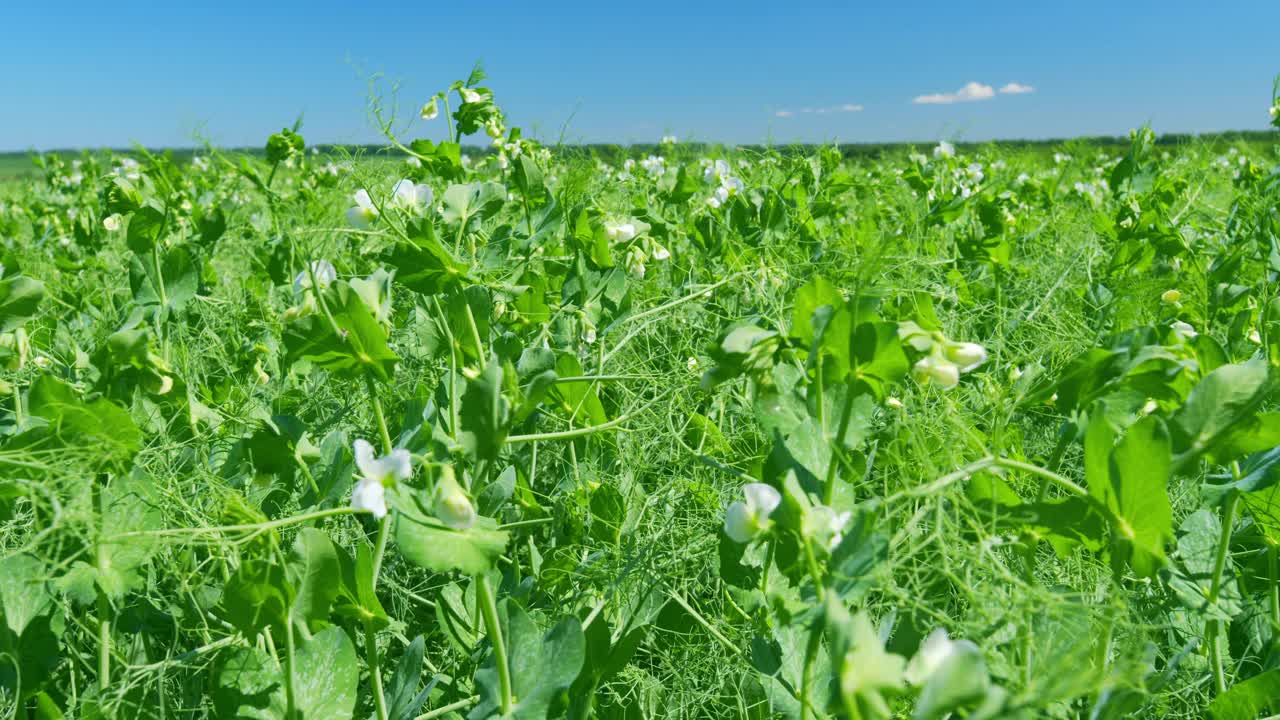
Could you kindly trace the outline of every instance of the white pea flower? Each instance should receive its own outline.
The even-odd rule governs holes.
[[[922,384],[935,383],[943,389],[951,389],[959,383],[960,368],[952,362],[936,355],[929,355],[917,361],[913,367],[913,377]]]
[[[725,160],[716,160],[705,168],[704,173],[704,179],[709,182],[721,182],[723,178],[730,175],[731,168]]]
[[[897,397],[890,396],[885,399],[885,405],[896,410],[901,410],[904,406],[903,402]]]
[[[693,371],[697,369],[698,365],[698,361],[696,357],[690,357],[687,359],[686,366],[689,371]]]
[[[414,156],[410,156],[405,159],[406,164],[413,168],[418,169],[422,167],[422,162],[418,157]]]
[[[459,530],[466,530],[474,524],[477,514],[470,500],[455,479],[452,468],[446,467],[440,480],[437,484],[433,496],[433,512],[437,518],[450,527]]]
[[[716,188],[712,196],[707,199],[706,204],[715,209],[720,208],[724,203],[728,201],[730,194],[729,190],[724,185]]]
[[[327,288],[336,278],[336,269],[331,263],[325,260],[318,260],[310,262],[310,272],[304,270],[298,273],[294,281],[294,290],[300,292],[312,286],[311,275],[314,274],[317,283],[321,289]]]
[[[1272,119],[1280,118],[1280,103],[1278,103],[1270,108],[1269,109],[1269,114]]]
[[[1177,321],[1169,325],[1178,337],[1185,340],[1194,338],[1199,335],[1192,325],[1183,321]]]
[[[948,342],[945,347],[946,358],[957,365],[961,373],[969,372],[984,363],[988,358],[987,352],[984,347],[976,343],[968,342]]]
[[[933,156],[938,159],[945,158],[952,158],[955,154],[955,148],[953,144],[945,141],[940,141],[938,145],[933,149]]]
[[[908,663],[904,676],[908,683],[917,687],[922,686],[955,651],[957,643],[949,638],[948,632],[943,628],[937,628],[921,644],[915,655]]]
[[[642,160],[640,164],[647,173],[653,177],[660,177],[665,174],[666,170],[665,159],[659,156],[649,155],[646,159]]]
[[[743,488],[744,500],[732,502],[726,510],[724,525],[725,534],[733,541],[739,543],[748,543],[769,529],[771,522],[768,517],[781,503],[781,494],[774,487],[761,483],[748,483]]]
[[[420,117],[424,120],[433,120],[437,117],[439,112],[438,107],[437,97],[432,97],[427,103],[423,105],[420,111]]]
[[[425,184],[415,184],[411,179],[401,179],[394,187],[391,202],[392,206],[403,210],[416,213],[424,211],[434,201],[434,195],[430,186]]]
[[[605,232],[606,236],[611,242],[620,243],[629,241],[638,235],[634,224],[629,222],[623,223],[605,222]]]
[[[118,214],[112,214],[103,219],[102,223],[105,229],[112,232],[119,230],[122,224],[122,217]]]
[[[661,140],[661,145],[675,145],[678,141],[677,137],[672,135],[664,135]]]
[[[355,460],[360,475],[352,494],[352,507],[359,511],[370,511],[378,520],[386,516],[385,489],[387,483],[408,479],[412,474],[411,456],[406,449],[395,449],[388,456],[376,457],[372,446],[366,440],[355,440],[354,447]]]
[[[664,261],[670,258],[670,253],[668,249],[661,245],[654,243],[652,256],[655,261]]]
[[[460,94],[464,103],[480,103],[483,99],[482,94],[469,88],[460,88]]]
[[[842,540],[845,527],[852,518],[852,511],[838,512],[827,505],[817,505],[810,510],[805,520],[805,526],[806,534],[821,547],[829,552],[835,549]]]
[[[625,267],[628,273],[638,278],[643,278],[646,271],[645,263],[647,258],[644,252],[638,247],[632,247],[628,253],[625,262]]]
[[[349,224],[358,229],[366,229],[377,218],[378,212],[371,199],[366,189],[360,189],[352,196],[356,205],[347,210],[346,215]]]

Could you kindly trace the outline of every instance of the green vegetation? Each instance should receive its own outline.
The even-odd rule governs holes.
[[[449,142],[387,138],[396,155],[308,149],[298,127],[270,136],[261,153],[43,155],[39,174],[0,185],[0,717],[27,718],[778,718],[1252,718],[1280,712],[1280,422],[1276,400],[1280,344],[1280,147],[1271,136],[1164,144],[1145,127],[1120,146],[1087,141],[849,152],[839,147],[713,149],[667,141],[640,154],[545,147],[521,137],[474,74],[433,98],[421,114],[449,126]],[[492,151],[468,156],[460,141],[488,135]]]

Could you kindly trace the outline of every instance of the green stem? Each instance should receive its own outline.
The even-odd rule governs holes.
[[[1277,556],[1280,549],[1275,545],[1269,545],[1268,550],[1268,572],[1270,591],[1270,616],[1273,627],[1273,634],[1280,632],[1280,575],[1277,570]]]
[[[285,626],[286,652],[285,656],[286,672],[285,685],[287,709],[286,717],[292,719],[298,715],[296,700],[295,681],[295,640],[292,619],[288,619]]]
[[[837,452],[843,452],[843,443],[851,420],[854,396],[852,386],[846,385],[846,393],[842,407],[831,460],[828,468],[824,491],[824,503],[829,505],[833,502],[836,476],[836,470],[838,466]]]
[[[377,393],[377,385],[372,375],[366,374],[365,378],[370,400],[382,441],[384,454],[389,454],[393,451],[393,446],[380,400]]]
[[[389,537],[389,530],[391,523],[391,514],[389,513],[379,521],[378,533],[376,541],[375,550],[372,561],[372,583],[374,588],[376,588]]]
[[[1222,526],[1215,561],[1208,601],[1212,606],[1218,599],[1222,585],[1222,578],[1229,554],[1229,548],[1236,507],[1238,500],[1238,492],[1231,491],[1223,508]],[[1221,622],[1215,619],[1207,621],[1206,630],[1216,690],[1220,694],[1224,693],[1227,687],[1220,645]]]
[[[487,576],[482,574],[475,577],[477,589],[477,597],[485,626],[492,645],[499,682],[500,698],[500,711],[503,716],[510,714],[514,703],[507,653],[498,616],[495,598]]]
[[[99,586],[97,593],[98,633],[98,691],[105,693],[110,686],[110,648],[111,632],[110,605],[105,591]],[[102,529],[104,522],[104,512],[101,482],[95,481],[93,487],[94,508],[97,513],[98,538],[95,547],[95,561],[100,577],[105,577],[109,564]]]
[[[365,618],[365,646],[370,675],[372,681],[377,720],[388,720],[388,714],[382,680],[380,672],[380,661],[372,618]]]
[[[807,646],[801,680],[800,715],[800,720],[806,720],[810,713],[810,690],[812,682],[813,668],[821,639],[821,631],[815,622]]]

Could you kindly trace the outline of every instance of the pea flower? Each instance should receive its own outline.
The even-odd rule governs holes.
[[[451,467],[446,466],[436,487],[433,496],[433,511],[437,518],[450,527],[459,530],[465,530],[471,527],[476,519],[476,512],[465,492],[457,482]]]
[[[627,242],[634,238],[637,234],[634,224],[629,222],[625,223],[621,223],[605,222],[605,233],[607,238],[611,241],[616,243]]]
[[[352,196],[356,205],[348,209],[346,213],[346,218],[351,225],[358,229],[366,229],[378,217],[378,210],[373,204],[367,189],[360,189]]]
[[[406,449],[395,449],[388,456],[376,457],[372,445],[362,439],[355,441],[353,448],[357,467],[360,475],[352,494],[352,506],[355,510],[371,512],[375,518],[380,519],[387,515],[385,496],[386,485],[401,480],[406,480],[412,475],[411,456]]]
[[[776,489],[769,485],[761,483],[748,483],[743,488],[744,500],[732,502],[726,510],[724,525],[725,534],[735,543],[747,543],[767,531],[771,524],[769,516],[781,503],[781,495]]]
[[[945,628],[937,628],[922,642],[917,651],[908,664],[904,675],[907,682],[915,686],[923,685],[928,679],[955,651],[957,643],[951,640]]]
[[[913,367],[913,375],[917,381],[923,384],[934,383],[938,385],[943,389],[951,389],[959,383],[960,368],[954,363],[935,354],[920,359]]]
[[[434,120],[438,115],[438,106],[437,97],[432,97],[427,103],[423,105],[420,111],[420,117],[424,120]]]
[[[933,155],[935,159],[952,158],[955,154],[955,146],[951,143],[944,141],[940,141],[938,145],[933,150]]]
[[[469,88],[461,88],[459,91],[464,103],[478,103],[483,100],[483,96],[478,92]]]
[[[945,355],[948,360],[957,365],[961,373],[969,372],[984,363],[988,357],[987,352],[984,347],[976,343],[968,342],[949,342],[945,346]]]
[[[864,612],[854,617],[851,632],[850,650],[839,661],[839,687],[847,705],[856,705],[862,718],[891,718],[891,711],[883,693],[895,693],[903,687],[905,659],[897,654],[886,652],[876,630]]]
[[[843,538],[843,531],[852,517],[852,511],[838,512],[829,506],[817,505],[810,510],[805,520],[805,530],[807,535],[822,548],[830,552],[838,546]]]
[[[294,290],[300,292],[312,286],[311,276],[314,275],[320,289],[327,288],[336,278],[336,268],[326,260],[317,260],[311,262],[309,266],[310,272],[304,270],[298,273],[294,280]]]
[[[1198,333],[1191,324],[1182,321],[1177,321],[1169,325],[1180,339],[1187,340],[1197,337]]]
[[[112,214],[103,219],[102,223],[105,229],[112,232],[119,230],[122,224],[122,217],[118,214]]]
[[[421,212],[431,205],[434,199],[434,195],[430,186],[425,184],[416,184],[410,179],[401,179],[393,188],[393,195],[391,201],[391,206],[410,212]]]

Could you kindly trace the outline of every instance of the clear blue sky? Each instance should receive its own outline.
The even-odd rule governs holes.
[[[646,2],[292,2],[150,3],[10,2],[3,12],[6,30],[0,43],[0,150],[111,146],[189,146],[198,133],[221,145],[256,145],[302,112],[308,142],[376,141],[366,115],[368,75],[378,71],[397,81],[406,112],[482,59],[510,121],[547,137],[583,141],[654,142],[667,131],[684,138],[732,142],[972,139],[1118,134],[1149,120],[1158,132],[1265,128],[1272,78],[1280,69],[1280,1],[1236,2],[1118,0],[863,3],[650,1]],[[994,95],[965,102],[913,102],[922,95],[945,101],[971,82],[970,96]],[[442,134],[443,120],[413,126],[410,137]],[[1012,82],[1035,90],[1017,95],[998,91]]]

